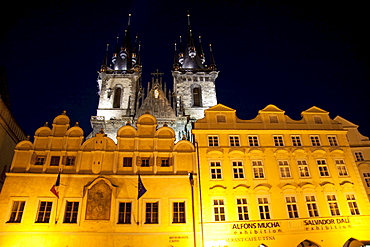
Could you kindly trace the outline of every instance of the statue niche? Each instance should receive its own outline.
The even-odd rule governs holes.
[[[89,189],[87,195],[87,202],[86,215],[85,219],[88,220],[110,220],[111,198],[112,194],[112,190],[109,185],[104,182],[106,181],[101,180],[98,182]]]

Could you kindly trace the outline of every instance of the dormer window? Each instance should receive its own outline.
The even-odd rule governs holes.
[[[226,122],[226,117],[223,115],[217,115],[217,121],[218,123],[222,122]]]
[[[275,115],[269,115],[270,124],[271,123],[278,123],[278,117]]]
[[[313,119],[314,119],[314,123],[317,124],[323,124],[322,118],[318,116],[314,116]]]

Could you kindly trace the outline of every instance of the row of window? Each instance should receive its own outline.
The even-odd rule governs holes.
[[[247,138],[248,142],[248,146],[252,147],[256,147],[260,146],[260,143],[258,135],[248,135]],[[237,147],[242,146],[240,140],[240,136],[238,135],[229,135],[229,146],[233,147]],[[218,135],[208,135],[208,146],[212,147],[216,147],[219,146],[219,139]],[[283,135],[273,135],[273,142],[274,146],[279,147],[285,146]],[[300,135],[291,135],[291,140],[292,146],[303,146],[302,140]],[[311,146],[322,146],[319,136],[320,135],[310,135],[310,141]],[[334,135],[328,135],[327,137],[329,145],[332,146],[339,146],[339,144],[336,136]]]
[[[252,160],[251,162],[253,178],[258,179],[265,179],[265,172],[263,162],[262,160]],[[220,161],[210,161],[210,176],[212,180],[218,180],[223,179],[222,170],[222,166]],[[232,171],[234,179],[244,179],[245,175],[244,166],[242,161],[232,161]],[[281,179],[282,178],[292,178],[292,174],[290,168],[288,160],[279,160],[277,161]],[[309,167],[307,161],[302,159],[303,160],[297,160],[297,166],[300,178],[307,178],[311,177]],[[316,159],[316,164],[318,168],[319,175],[322,177],[330,177],[329,169],[327,163],[325,159]],[[335,162],[339,178],[349,176],[344,160],[340,159],[335,159]]]
[[[258,197],[257,200],[258,211],[259,215],[259,219],[263,220],[272,218],[271,213],[271,206],[268,197]],[[213,209],[214,221],[226,221],[226,207],[224,199],[213,199]],[[237,214],[237,220],[250,220],[249,210],[249,206],[247,198],[236,198]],[[285,199],[286,210],[288,218],[300,218],[299,213],[298,204],[295,196],[286,196]],[[305,199],[307,214],[310,217],[320,217],[317,203],[315,195],[306,195],[304,199]],[[337,199],[335,195],[327,195],[326,197],[328,206],[331,216],[339,216],[341,215]],[[347,194],[346,199],[351,215],[359,215],[360,213],[354,194]]]
[[[208,77],[195,77],[191,76],[193,77],[186,77],[188,78],[184,77],[181,77],[181,80],[186,81],[196,81],[194,82],[199,81],[209,81],[210,78]]]
[[[133,207],[132,202],[119,202],[118,207],[118,213],[117,224],[131,224],[133,217]],[[80,201],[66,201],[65,209],[64,214],[63,223],[77,223],[78,219],[78,215],[80,211]],[[53,206],[53,201],[40,201],[39,204],[37,213],[35,223],[49,223]],[[159,224],[159,201],[154,202],[145,202],[145,224]],[[177,202],[172,202],[172,224],[181,223],[186,223],[185,201],[179,201]],[[25,209],[26,201],[13,201],[13,203],[10,214],[9,219],[6,223],[20,223]]]
[[[149,157],[138,157],[138,165],[142,167],[149,167],[154,164],[153,163],[153,159]],[[169,167],[171,164],[172,159],[168,157],[158,157],[157,160],[157,164],[162,167]],[[66,156],[64,161],[63,164],[67,166],[74,166],[75,164],[76,157],[74,156]],[[60,156],[51,156],[50,161],[50,166],[59,166],[61,158]],[[37,165],[44,165],[46,160],[46,155],[38,155],[34,164]],[[131,157],[123,157],[123,167],[132,167],[133,161],[132,163],[133,158]]]

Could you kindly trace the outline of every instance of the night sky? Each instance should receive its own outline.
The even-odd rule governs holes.
[[[185,36],[187,29],[186,11],[190,11],[192,28],[195,35],[202,35],[203,48],[208,59],[208,42],[212,43],[216,63],[220,72],[216,84],[218,102],[236,109],[240,119],[251,119],[268,104],[274,104],[286,112],[291,118],[299,120],[301,112],[313,106],[329,111],[331,118],[339,115],[360,126],[360,133],[370,137],[370,112],[369,89],[370,72],[369,29],[369,16],[363,0],[361,4],[345,1],[201,1],[66,1],[29,1],[24,3],[13,1],[3,10],[7,14],[1,16],[2,27],[0,35],[0,66],[6,67],[12,112],[16,119],[27,134],[33,136],[35,130],[46,122],[50,122],[65,109],[73,124],[78,121],[87,136],[91,130],[90,116],[95,115],[98,103],[97,86],[97,73],[103,60],[107,42],[113,49],[117,34],[122,36],[127,25],[128,14],[132,13],[131,24],[131,35],[138,34],[142,45],[141,56],[143,67],[143,86],[152,79],[150,73],[158,69],[165,73],[163,81],[172,86],[171,74],[174,44],[180,35]]]

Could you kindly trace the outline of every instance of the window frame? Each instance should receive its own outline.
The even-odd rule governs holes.
[[[51,224],[52,220],[53,222],[54,215],[53,208],[55,203],[55,199],[47,198],[41,198],[37,200],[39,201],[38,202],[36,206],[36,213],[34,223],[37,224]],[[51,203],[50,213],[49,216],[48,221],[45,221],[45,219],[42,221],[38,221],[40,214],[40,210],[42,202]],[[43,218],[46,216],[44,215],[42,218]],[[46,212],[42,213],[45,214],[45,213]]]
[[[362,174],[364,179],[364,183],[366,184],[366,187],[370,188],[370,172],[363,172]]]
[[[233,179],[245,179],[244,165],[242,160],[233,160],[231,161],[232,169]]]
[[[363,154],[363,152],[361,151],[354,151],[355,161],[364,161],[365,160]]]
[[[71,199],[67,198],[69,199],[65,199],[64,206],[63,222],[63,224],[79,224],[79,221],[81,209],[81,200],[79,199]],[[75,214],[76,216],[76,222],[66,222],[66,218],[67,210],[68,203],[78,203],[77,213],[76,211],[72,210],[72,214]],[[72,217],[73,219],[73,216]]]
[[[327,160],[325,159],[316,159],[316,164],[318,168],[320,178],[321,177],[330,177],[329,166],[328,168]],[[320,164],[323,160],[324,162],[325,163]],[[328,175],[323,175],[323,174],[327,174]]]
[[[135,210],[134,206],[134,202],[133,200],[123,199],[117,199],[117,209],[116,224],[122,226],[126,226],[135,224],[134,223],[133,213]],[[127,215],[126,206],[125,209],[123,212],[119,211],[121,210],[121,203],[129,204],[131,205],[129,217],[129,223],[125,222],[127,221]],[[122,213],[124,215],[124,221],[120,221]]]
[[[28,198],[24,197],[10,197],[9,200],[8,206],[7,217],[8,221],[6,221],[6,224],[22,224],[23,218],[24,218],[24,214],[26,210]],[[23,202],[23,207],[21,211],[19,209],[20,205],[18,205],[16,210],[15,213],[14,220],[11,221],[12,216],[14,212],[14,203],[16,202]],[[19,221],[18,219],[19,217]]]
[[[354,193],[348,193],[346,194],[345,195],[346,200],[349,210],[350,214],[353,215],[361,215],[357,201]]]
[[[207,136],[208,146],[211,147],[219,147],[219,136],[217,135],[209,135]]]
[[[339,210],[339,205],[337,197],[335,194],[326,194],[326,199],[330,214],[332,215],[330,216],[341,216],[340,209]]]
[[[273,135],[273,142],[275,147],[284,147],[285,145],[283,135]]]
[[[145,200],[144,203],[144,218],[145,220],[143,222],[144,225],[159,225],[160,223],[160,200]],[[156,206],[156,211],[155,209],[154,211],[155,207],[151,207],[151,211],[149,213],[147,205],[150,204],[153,206],[157,205]],[[150,222],[146,221],[148,220],[148,214],[150,214]]]
[[[248,220],[250,219],[249,214],[249,209],[248,198],[246,197],[238,197],[236,198],[237,216],[237,220],[242,221]]]
[[[268,220],[272,219],[272,213],[270,204],[270,200],[269,196],[265,195],[260,195],[256,197],[259,217],[260,220]]]
[[[311,146],[315,147],[319,147],[322,146],[321,143],[320,136],[318,135],[310,135],[309,138],[310,138]]]
[[[65,165],[66,166],[75,166],[76,162],[76,156],[70,155],[68,156],[66,156]]]
[[[318,205],[317,200],[315,195],[311,194],[306,194],[304,195],[306,207],[307,213],[307,215],[309,218],[320,217],[320,214]],[[310,197],[308,202],[308,197]]]
[[[223,180],[222,162],[218,160],[211,160],[210,162],[209,160],[210,178],[212,180]]]
[[[122,167],[133,167],[133,157],[132,157],[127,156],[123,157],[122,162],[123,160]]]
[[[290,219],[295,219],[299,218],[299,213],[297,197],[294,195],[285,195],[284,198],[285,203],[288,217]],[[293,200],[293,201],[290,200],[294,199]]]
[[[339,145],[338,139],[336,135],[327,135],[327,139],[329,144],[329,146],[334,147],[340,146]]]
[[[266,179],[266,175],[264,169],[264,165],[263,160],[259,160],[255,159],[257,160],[251,160],[251,165],[253,177],[255,179]],[[256,177],[256,174],[258,174],[258,177]],[[258,170],[256,173],[256,169]],[[261,175],[262,173],[262,177]]]
[[[249,135],[247,136],[248,142],[249,147],[258,147],[260,146],[259,142],[259,138],[258,135]]]
[[[299,147],[303,146],[301,136],[299,135],[292,135],[290,136],[291,138],[292,146]]]
[[[215,222],[225,222],[226,220],[226,205],[225,201],[227,201],[223,198],[213,198],[212,201],[213,214],[213,218]],[[214,203],[217,201],[217,204]]]
[[[288,178],[292,178],[292,176],[290,168],[289,161],[287,160],[278,160],[277,163],[278,163],[280,178],[284,179]]]
[[[184,199],[175,199],[177,200],[172,200],[170,201],[171,205],[171,215],[170,220],[171,218],[171,224],[177,225],[182,224],[186,224],[187,222],[187,201]],[[179,210],[175,211],[175,204],[177,203],[182,203],[184,204],[184,208],[183,212]],[[175,222],[175,214],[177,214],[176,218],[180,219],[180,221],[179,222]],[[183,215],[183,217],[180,216]],[[182,218],[183,221],[181,221]]]
[[[51,155],[50,158],[49,166],[53,166],[56,167],[60,165],[61,157],[56,155]]]
[[[344,159],[336,159],[334,160],[338,174],[339,177],[348,177],[349,175]],[[340,163],[341,162],[343,163]]]
[[[297,159],[296,162],[297,162],[297,166],[300,179],[301,178],[310,178],[311,176],[309,167],[308,163],[306,159]],[[303,173],[304,175],[304,173],[308,175],[306,176],[302,176]],[[302,171],[301,167],[306,168]],[[303,164],[298,164],[301,163]]]
[[[46,155],[36,155],[35,161],[34,165],[39,166],[43,166],[45,164],[46,160]]]
[[[229,146],[232,147],[239,147],[241,146],[240,137],[239,135],[229,135]]]

